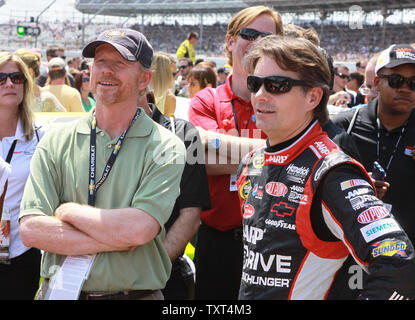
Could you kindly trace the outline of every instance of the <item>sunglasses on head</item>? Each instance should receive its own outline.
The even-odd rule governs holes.
[[[300,80],[296,80],[288,77],[280,76],[272,76],[262,77],[253,75],[249,75],[247,79],[247,87],[250,92],[254,93],[258,92],[262,85],[264,84],[265,90],[270,93],[277,95],[289,92],[293,86],[307,86],[306,82]]]
[[[255,29],[247,28],[241,28],[237,33],[241,38],[245,40],[252,41],[256,40],[259,36],[264,37],[270,35],[272,35],[272,33],[268,32],[261,32]]]
[[[415,75],[414,77],[406,78],[398,74],[393,74],[389,75],[383,74],[379,74],[381,75],[377,75],[381,78],[385,78],[388,80],[388,84],[391,88],[398,89],[400,88],[404,85],[405,81],[410,89],[410,90],[415,91]]]
[[[7,81],[7,77],[8,79],[9,77],[13,84],[21,84],[25,82],[26,80],[24,74],[21,72],[13,72],[11,73],[0,73],[0,85],[4,85]]]
[[[340,73],[336,73],[336,75],[343,79],[345,79],[350,80],[350,76],[348,75],[347,75]]]

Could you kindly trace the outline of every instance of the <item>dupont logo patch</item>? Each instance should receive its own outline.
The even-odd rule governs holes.
[[[285,195],[288,191],[288,189],[285,184],[278,182],[270,182],[266,184],[265,189],[267,193],[273,196],[279,197],[280,196],[285,196]]]
[[[389,216],[389,211],[385,208],[380,206],[376,206],[368,209],[364,211],[359,215],[357,219],[359,223],[364,224],[370,223],[383,218],[387,216]]]

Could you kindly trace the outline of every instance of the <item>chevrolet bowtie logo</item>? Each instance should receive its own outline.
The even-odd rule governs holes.
[[[94,184],[92,180],[90,183],[89,190],[90,190],[90,194],[92,194],[94,190]]]
[[[121,145],[120,141],[115,145],[114,150],[114,152],[112,153],[117,154],[120,148],[120,143]]]

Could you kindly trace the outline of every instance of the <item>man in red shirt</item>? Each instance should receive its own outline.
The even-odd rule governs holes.
[[[237,190],[236,183],[236,174],[241,158],[252,149],[258,146],[265,145],[265,135],[256,128],[254,115],[246,82],[248,76],[243,65],[243,59],[256,40],[271,34],[283,35],[282,23],[279,13],[261,5],[244,9],[235,15],[229,23],[225,43],[228,64],[232,66],[233,71],[225,84],[215,89],[207,88],[199,92],[191,101],[189,111],[189,121],[194,125],[200,128],[200,133],[206,149],[206,167],[208,175],[212,209],[202,212],[201,217],[202,223],[199,229],[195,258],[196,271],[196,299],[237,299],[241,276],[243,256],[242,245],[242,222],[237,193],[244,190]]]

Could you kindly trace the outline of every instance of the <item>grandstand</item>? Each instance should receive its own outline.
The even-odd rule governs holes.
[[[222,12],[233,13],[252,5],[263,5],[272,6],[282,13],[294,13],[317,12],[323,10],[327,12],[340,11],[349,11],[352,6],[358,5],[363,11],[368,12],[378,10],[400,10],[410,8],[415,8],[415,0],[349,0],[314,0],[243,0],[169,0],[77,0],[75,7],[81,12],[91,14],[95,13],[99,10],[102,15],[129,16],[133,12],[136,14],[160,14],[215,13]]]
[[[386,44],[402,42],[413,43],[415,38],[414,21],[403,23],[405,14],[415,7],[415,0],[361,0],[357,2],[352,0],[224,0],[76,0],[75,7],[79,13],[77,18],[69,16],[63,20],[46,19],[47,14],[39,22],[39,26],[42,30],[40,37],[34,41],[33,37],[18,38],[15,26],[23,20],[10,17],[9,24],[0,25],[0,47],[12,50],[23,46],[30,47],[36,46],[44,50],[49,45],[56,44],[65,47],[69,54],[78,54],[85,43],[96,37],[100,32],[109,28],[129,27],[139,30],[145,34],[155,49],[174,53],[178,45],[190,31],[198,31],[200,36],[197,48],[197,53],[209,56],[224,56],[223,46],[228,20],[238,11],[248,6],[261,4],[273,7],[281,13],[284,23],[292,22],[306,28],[313,27],[318,33],[321,39],[321,44],[338,60],[355,60],[367,57],[373,53],[385,48]],[[350,20],[353,15],[350,8],[357,3],[361,12],[363,25],[358,29],[350,27]],[[392,21],[387,17],[393,13],[395,17],[401,15],[401,21]],[[334,18],[338,13],[342,14],[342,19]],[[0,6],[5,1],[0,0]]]
[[[130,16],[132,13],[137,14],[177,14],[200,13],[224,13],[222,12],[233,13],[249,6],[244,1],[238,0],[160,0],[78,0],[75,5],[76,9],[81,12],[91,14],[95,13],[99,10],[101,15],[124,16]]]

